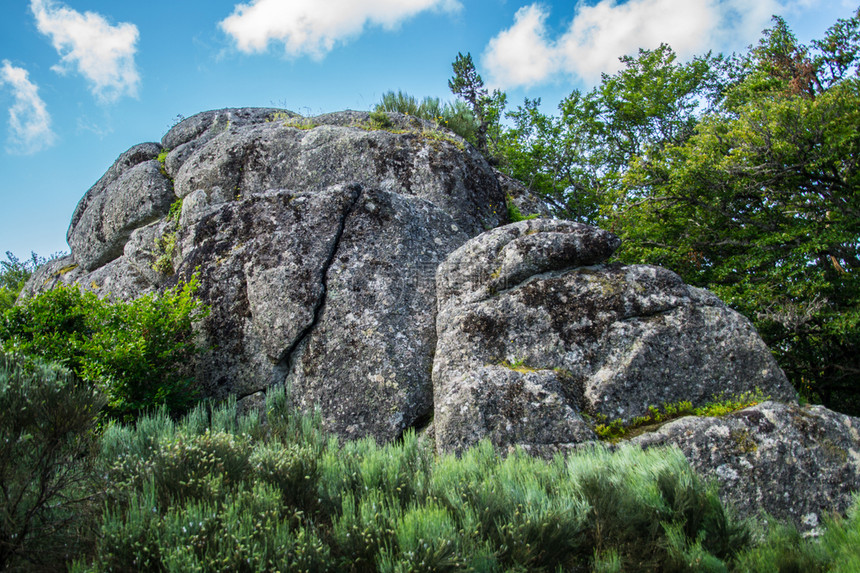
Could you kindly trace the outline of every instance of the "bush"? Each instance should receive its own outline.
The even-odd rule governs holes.
[[[265,415],[238,415],[235,398],[217,406],[203,402],[179,421],[170,417],[165,408],[141,416],[133,426],[111,421],[104,428],[97,468],[110,485],[100,526],[91,551],[78,553],[72,571],[557,571],[798,571],[853,570],[860,558],[860,500],[847,519],[828,519],[821,542],[802,538],[795,530],[772,523],[766,534],[730,517],[711,485],[701,482],[678,449],[594,446],[548,462],[516,451],[504,458],[486,441],[457,456],[437,456],[410,431],[399,444],[379,445],[368,439],[341,443],[323,433],[318,415],[293,414],[287,394],[277,387],[268,391]],[[70,546],[54,566],[85,548]]]
[[[6,255],[7,261],[0,261],[0,313],[13,306],[25,284],[37,267],[48,261],[32,252],[30,259],[22,261],[11,252],[7,250]],[[63,253],[58,253],[50,258],[60,257]]]
[[[503,458],[487,441],[461,455],[437,457],[410,431],[399,444],[379,445],[369,439],[340,443],[321,432],[319,417],[292,414],[286,393],[270,389],[265,418],[237,415],[235,400],[220,406],[200,405],[178,422],[162,411],[142,416],[134,428],[112,422],[104,432],[102,458],[112,487],[92,570],[196,570],[200,571],[297,569],[351,571],[550,570],[584,568],[631,571],[684,570],[683,563],[725,564],[749,541],[746,527],[730,519],[712,488],[700,482],[678,450],[589,449],[549,462],[517,452]]]
[[[196,399],[189,363],[198,350],[194,342],[192,325],[208,312],[195,297],[197,281],[193,279],[160,295],[149,294],[130,302],[109,302],[75,286],[62,286],[23,301],[5,312],[0,319],[0,344],[3,350],[62,364],[84,380],[95,384],[108,399],[107,411],[112,416],[130,420],[145,409],[164,404],[172,413],[183,413]]]
[[[397,112],[433,122],[438,126],[447,128],[471,143],[475,145],[478,126],[473,114],[466,104],[458,100],[443,104],[438,98],[426,97],[419,102],[414,96],[400,91],[396,92],[390,91],[383,94],[381,101],[374,107],[374,113],[385,112]]]
[[[95,492],[100,491],[93,469],[96,440],[95,430],[98,413],[104,402],[92,385],[83,383],[66,370],[0,353],[0,570],[20,568],[30,570],[54,564],[84,551],[90,528],[94,525]]]

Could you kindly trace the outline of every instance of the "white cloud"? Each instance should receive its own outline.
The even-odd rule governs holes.
[[[375,25],[392,30],[403,21],[424,11],[431,10],[453,12],[463,8],[458,0],[252,0],[251,4],[237,4],[233,13],[218,25],[235,41],[239,50],[249,53],[265,51],[271,42],[283,42],[286,53],[291,56],[309,55],[320,59],[336,45],[360,34],[367,25]]]
[[[538,3],[522,8],[516,13],[513,25],[490,40],[484,53],[482,62],[493,85],[504,88],[535,84],[558,74],[572,75],[592,84],[600,80],[600,73],[612,73],[621,69],[620,56],[634,54],[641,48],[654,49],[661,43],[668,43],[682,59],[710,51],[729,51],[741,49],[757,40],[762,29],[768,26],[772,15],[790,10],[810,9],[817,0],[634,0],[622,3],[617,0],[601,0],[595,4],[580,3],[566,30],[555,39],[550,38],[546,26],[549,10]]]
[[[15,98],[15,102],[9,110],[9,120],[10,132],[8,148],[10,152],[26,154],[31,154],[51,146],[57,138],[51,129],[51,119],[44,102],[39,96],[37,86],[28,79],[28,72],[24,69],[13,66],[8,60],[3,60],[0,69],[0,86],[8,85],[11,89]]]
[[[588,80],[594,81],[599,78],[601,72],[614,72],[620,68],[619,56],[636,52],[640,47],[649,49],[656,48],[662,42],[670,44],[681,57],[696,54],[710,34],[714,24],[720,20],[716,0],[633,0],[625,4],[604,1],[598,4],[580,9],[568,30],[559,42],[559,47],[564,59],[564,69]]]
[[[39,31],[50,38],[54,47],[61,56],[61,62],[52,69],[63,74],[75,70],[86,78],[91,84],[91,90],[102,102],[111,102],[124,95],[136,96],[140,78],[134,59],[139,34],[137,27],[130,23],[110,24],[102,15],[92,12],[80,13],[53,0],[31,0],[30,6]]]
[[[558,67],[557,49],[546,39],[545,22],[549,14],[536,4],[519,9],[515,15],[515,22],[512,27],[490,40],[484,60],[484,64],[493,75],[495,82],[504,85],[529,85],[543,80]]]

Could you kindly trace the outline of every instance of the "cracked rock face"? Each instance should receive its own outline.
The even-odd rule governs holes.
[[[319,404],[326,427],[345,437],[372,436],[381,441],[394,440],[407,428],[428,420],[432,411],[431,369],[436,335],[435,269],[439,262],[470,237],[500,224],[506,214],[503,193],[488,163],[460,138],[404,116],[392,115],[386,130],[372,128],[367,113],[345,112],[310,118],[271,108],[208,111],[179,123],[158,143],[131,148],[80,201],[69,233],[72,256],[41,268],[26,287],[30,295],[60,283],[77,284],[111,298],[128,299],[165,288],[197,272],[200,276],[199,294],[212,311],[200,326],[200,341],[206,349],[196,369],[203,394],[218,398],[233,394],[254,401],[272,384],[291,384],[295,400],[309,410]],[[165,217],[176,198],[183,199],[179,218]]]
[[[780,520],[791,521],[802,531],[816,533],[824,517],[834,512],[845,513],[852,504],[854,492],[860,491],[860,419],[830,411],[821,406],[803,407],[796,405],[767,402],[718,418],[686,417],[663,425],[659,430],[636,437],[631,442],[646,447],[675,445],[681,449],[693,467],[703,476],[715,479],[719,485],[722,499],[732,504],[741,516],[754,516],[764,511]]]
[[[581,415],[627,420],[646,414],[649,406],[686,400],[698,406],[720,394],[733,395],[758,389],[773,399],[793,401],[794,393],[774,359],[749,322],[708,292],[685,285],[675,273],[654,266],[600,265],[614,251],[619,241],[606,231],[571,222],[537,219],[504,226],[476,237],[452,253],[436,272],[439,301],[437,352],[433,368],[436,444],[441,451],[460,450],[487,436],[499,446],[524,445],[539,451],[554,451],[595,437]]]

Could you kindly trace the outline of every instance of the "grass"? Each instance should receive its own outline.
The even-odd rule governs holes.
[[[302,116],[297,117],[283,112],[275,112],[267,122],[281,122],[282,126],[303,130],[309,130],[315,128],[318,124],[314,123],[310,118]]]
[[[439,122],[441,118],[438,119],[432,128],[427,126],[423,120],[416,121],[417,127],[407,128],[400,128],[395,125],[386,111],[377,110],[370,113],[369,121],[356,123],[352,126],[368,131],[385,131],[390,133],[399,135],[408,134],[413,134],[426,141],[431,142],[444,142],[452,144],[461,151],[465,150],[465,143],[462,139],[443,130]]]
[[[606,417],[599,414],[591,416],[598,421],[593,427],[596,434],[603,440],[614,442],[640,434],[672,420],[686,416],[719,417],[760,403],[769,399],[758,388],[754,391],[746,392],[734,396],[722,394],[716,396],[710,401],[695,408],[690,401],[681,401],[674,403],[665,403],[660,407],[652,405],[648,409],[648,414],[632,418],[628,423],[618,419],[611,421],[607,421]]]
[[[523,373],[527,373],[536,372],[539,370],[525,365],[525,358],[514,358],[509,360],[505,360],[499,363],[499,366],[518,372]]]
[[[54,374],[30,376],[25,383],[5,384],[0,371],[0,405],[13,414],[0,419],[4,447],[17,449],[17,459],[39,464],[44,457],[27,436],[50,429],[43,420],[76,420],[72,430],[60,428],[56,462],[77,480],[44,501],[33,498],[43,512],[50,538],[30,536],[17,543],[3,565],[26,569],[25,556],[48,570],[70,568],[74,573],[110,571],[605,571],[856,571],[860,560],[860,499],[846,518],[828,518],[821,541],[805,539],[793,528],[774,524],[766,531],[750,521],[738,521],[720,501],[713,485],[699,479],[678,449],[591,446],[548,462],[516,451],[504,457],[485,441],[457,456],[436,454],[411,431],[399,443],[380,445],[370,439],[342,442],[322,431],[320,416],[295,413],[288,393],[275,387],[268,390],[265,411],[239,415],[235,398],[219,405],[203,403],[178,420],[157,409],[129,424],[110,422],[93,432],[100,398],[70,380],[58,394]],[[33,473],[17,464],[0,463],[6,484],[25,484]],[[3,525],[23,527],[32,513],[23,507]],[[56,511],[66,499],[75,487],[76,512]]]

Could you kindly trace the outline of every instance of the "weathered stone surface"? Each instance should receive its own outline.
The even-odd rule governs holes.
[[[674,445],[680,448],[693,466],[701,475],[718,480],[722,499],[731,502],[742,516],[752,516],[765,511],[780,520],[790,520],[803,530],[814,532],[822,522],[822,518],[834,512],[843,513],[852,505],[852,494],[860,490],[860,419],[830,411],[821,406],[801,407],[797,405],[767,402],[718,418],[687,417],[666,424],[656,431],[638,436],[630,441],[645,447]]]
[[[37,268],[33,274],[24,286],[19,296],[24,298],[28,298],[62,285],[75,284],[85,277],[88,273],[77,264],[72,255],[68,255],[52,260]]]
[[[439,302],[437,351],[433,369],[436,437],[439,450],[461,449],[483,435],[492,435],[491,427],[474,430],[475,412],[493,407],[483,396],[481,386],[489,366],[510,369],[509,381],[524,380],[529,372],[540,372],[557,383],[556,397],[573,411],[625,420],[647,413],[649,406],[686,400],[699,405],[722,393],[730,395],[758,389],[775,399],[792,401],[795,394],[751,324],[708,292],[686,286],[676,274],[655,266],[596,265],[610,255],[619,242],[606,231],[568,222],[539,219],[508,225],[474,238],[454,252],[436,272]],[[506,442],[533,444],[524,425],[520,439],[513,432],[505,436]],[[547,444],[563,444],[563,438],[553,439],[545,433]]]
[[[22,290],[21,297],[30,297],[62,285],[66,286],[77,285],[82,288],[94,292],[103,298],[114,300],[130,300],[155,290],[150,282],[124,257],[116,259],[92,272],[88,272],[76,263],[73,256],[69,255],[52,261],[38,268]]]
[[[164,148],[170,150],[165,161],[165,166],[167,173],[174,177],[183,163],[201,146],[217,135],[229,129],[252,124],[261,123],[300,116],[287,110],[274,108],[228,108],[199,113],[176,124],[163,137],[161,143]]]
[[[365,189],[345,223],[339,246],[327,274],[327,296],[316,326],[297,350],[289,380],[295,396],[306,409],[318,403],[327,426],[341,435],[352,438],[370,435],[385,441],[397,437],[406,428],[422,424],[432,413],[432,388],[430,376],[435,346],[435,268],[448,253],[468,239],[452,217],[428,201],[380,190]]]
[[[474,149],[455,136],[439,131],[430,136],[423,124],[407,129],[394,122],[389,130],[372,128],[368,113],[345,112],[304,119],[302,125],[286,120],[230,128],[202,145],[185,162],[176,174],[176,194],[182,198],[202,190],[195,199],[197,209],[202,201],[211,206],[248,194],[275,188],[310,190],[321,189],[337,184],[355,182],[367,187],[427,200],[450,215],[461,230],[473,235],[495,226],[506,217],[504,199],[492,170]],[[401,117],[402,125],[411,125]]]
[[[579,408],[580,397],[572,394],[576,389],[562,372],[551,369],[534,370],[526,368],[488,364],[484,366],[477,366],[466,375],[453,380],[447,385],[436,382],[434,428],[437,449],[444,452],[461,451],[485,438],[502,449],[520,446],[534,454],[549,457],[576,444],[597,439],[596,435],[582,417]]]
[[[501,292],[513,288],[530,277],[542,273],[592,265],[605,261],[620,244],[619,239],[610,233],[594,227],[569,221],[542,219],[534,219],[507,225],[481,234],[459,248],[444,261],[437,273],[440,307],[458,307],[463,304],[489,299]]]
[[[150,142],[135,145],[121,155],[100,179],[84,195],[76,207],[71,220],[68,235],[75,228],[93,199],[103,194],[107,188],[129,169],[139,164],[156,158],[160,152],[162,148],[159,144]]]
[[[344,220],[359,192],[359,188],[338,186],[320,192],[306,193],[278,190],[249,195],[242,200],[224,204],[220,208],[179,231],[177,260],[179,275],[200,272],[200,297],[212,310],[202,327],[204,338],[211,347],[198,369],[207,395],[222,397],[235,394],[240,397],[262,390],[272,383],[283,382],[285,371],[275,374],[294,346],[313,323],[316,310],[322,303],[327,265],[335,250]]]
[[[496,169],[493,169],[506,196],[517,208],[524,217],[536,215],[542,218],[552,218],[552,211],[549,205],[519,181],[507,175]]]
[[[76,262],[88,270],[93,270],[122,255],[125,243],[136,228],[150,223],[167,214],[171,204],[176,198],[170,180],[162,174],[158,161],[149,160],[128,168],[99,191],[85,196],[86,204],[75,223],[69,230],[67,238]]]

